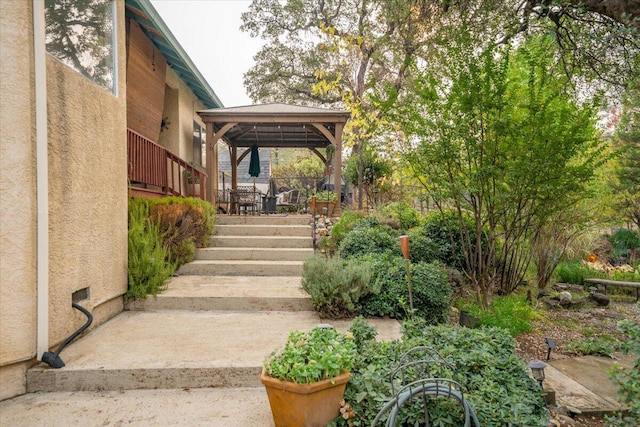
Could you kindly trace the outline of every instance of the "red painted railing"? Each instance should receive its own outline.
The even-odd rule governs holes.
[[[178,156],[159,145],[128,128],[128,176],[132,193],[151,196],[168,195],[198,197],[205,200],[207,174],[197,169]]]

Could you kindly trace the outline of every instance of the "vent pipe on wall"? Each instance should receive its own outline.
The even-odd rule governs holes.
[[[37,322],[36,355],[40,360],[44,353],[48,351],[49,343],[49,248],[49,239],[48,230],[49,226],[48,207],[48,153],[47,106],[46,65],[45,25],[45,2],[41,0],[33,0],[33,30],[35,89],[36,175],[37,209]]]

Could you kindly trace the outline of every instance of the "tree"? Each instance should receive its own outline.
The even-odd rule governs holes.
[[[618,162],[615,169],[615,176],[617,181],[614,185],[616,206],[626,219],[633,222],[640,229],[640,77],[636,74],[635,80],[629,89],[625,98],[623,113],[616,131],[616,145],[619,155]]]
[[[509,293],[519,285],[530,261],[528,246],[534,234],[556,215],[567,210],[586,197],[586,187],[600,161],[601,150],[595,124],[595,107],[587,102],[579,104],[569,89],[569,81],[551,55],[552,43],[548,38],[530,40],[514,52],[506,46],[492,45],[479,52],[471,34],[454,41],[442,54],[448,59],[441,73],[425,73],[416,78],[413,97],[404,104],[397,117],[407,135],[407,158],[419,180],[442,213],[450,206],[457,215],[460,235],[455,237],[464,247],[463,271],[472,284],[480,303],[486,306],[495,292]],[[472,217],[473,229],[465,226],[466,217]]]
[[[429,39],[435,36],[428,26],[430,22],[437,22],[448,1],[427,2],[420,0],[291,0],[283,2],[276,0],[254,0],[249,9],[242,17],[243,23],[241,29],[266,40],[265,46],[255,57],[255,64],[245,75],[245,85],[252,99],[264,102],[300,102],[306,104],[327,104],[349,109],[353,117],[344,130],[345,145],[352,148],[352,156],[363,156],[365,145],[375,143],[385,126],[380,121],[380,113],[371,100],[372,93],[383,94],[385,103],[392,104],[403,90],[408,77],[407,72],[416,59],[425,55]],[[358,186],[361,191],[364,166],[361,160],[358,170]],[[362,207],[361,192],[359,191],[359,206]]]
[[[391,174],[392,169],[390,161],[381,157],[375,150],[365,147],[363,151],[363,155],[358,157],[350,157],[347,162],[344,175],[345,181],[356,186],[361,175],[364,191],[367,196],[369,203],[376,202],[373,191],[376,187],[380,191],[379,185],[383,179]],[[363,172],[359,174],[359,170],[361,163],[363,166]]]

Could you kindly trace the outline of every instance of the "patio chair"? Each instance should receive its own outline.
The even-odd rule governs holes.
[[[238,214],[244,213],[246,216],[250,211],[252,216],[259,212],[258,208],[261,204],[261,192],[253,186],[238,186],[235,192],[235,196],[236,200]]]

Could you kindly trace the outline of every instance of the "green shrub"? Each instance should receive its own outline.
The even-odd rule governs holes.
[[[465,309],[471,314],[479,319],[479,325],[498,327],[506,330],[511,336],[515,336],[532,331],[532,321],[535,311],[523,296],[512,295],[495,297],[492,301],[488,310],[480,310],[476,305]]]
[[[425,262],[431,262],[438,259],[439,251],[438,245],[429,237],[422,233],[420,229],[411,229],[407,234],[410,244],[410,259],[412,263]]]
[[[633,230],[622,228],[615,231],[612,235],[607,236],[613,247],[615,257],[619,258],[628,256],[629,250],[640,248],[640,232]]]
[[[406,263],[404,259],[399,257],[381,257],[374,262],[375,280],[376,287],[381,291],[364,297],[360,302],[363,315],[370,316],[383,316],[387,315],[393,318],[405,318],[409,308],[409,296],[406,275]],[[447,319],[451,300],[452,290],[447,281],[447,276],[440,264],[436,263],[422,263],[410,264],[413,294],[414,314],[424,319],[430,324],[435,324],[443,322]]]
[[[464,266],[464,255],[458,218],[456,213],[452,211],[441,213],[437,212],[427,216],[422,227],[422,234],[432,240],[438,250],[436,254],[437,259],[448,266],[457,267]],[[476,236],[474,225],[468,218],[465,222],[471,242],[475,242]]]
[[[613,370],[611,374],[618,384],[619,388],[618,394],[623,399],[621,403],[629,408],[627,413],[620,413],[610,417],[606,417],[607,425],[611,427],[619,427],[635,425],[640,425],[640,324],[629,321],[621,321],[618,328],[627,335],[628,339],[623,346],[623,351],[628,354],[634,354],[635,356],[633,367],[627,371],[618,367]],[[640,310],[640,304],[636,307]]]
[[[337,199],[337,195],[335,192],[331,191],[322,191],[315,194],[317,202],[318,201],[335,202]]]
[[[381,213],[392,218],[397,221],[402,229],[407,230],[415,227],[419,225],[421,220],[421,216],[419,212],[412,208],[407,203],[401,202],[393,202],[380,209]]]
[[[151,220],[158,224],[160,231],[164,238],[164,243],[169,251],[168,261],[176,262],[178,266],[193,260],[196,247],[208,247],[209,238],[214,231],[215,223],[215,216],[213,207],[209,202],[196,198],[166,197],[159,199],[152,199],[148,201]]]
[[[339,244],[352,229],[358,220],[362,219],[366,214],[356,211],[350,211],[346,210],[342,214],[338,222],[333,225],[329,238],[324,242],[323,247],[329,254],[335,254],[338,250]]]
[[[357,316],[351,323],[349,330],[353,335],[355,343],[357,347],[363,347],[366,343],[375,341],[375,338],[378,334],[375,328],[370,325],[362,316]]]
[[[383,226],[373,227],[364,227],[359,220],[355,227],[346,235],[339,245],[339,253],[341,257],[348,258],[357,257],[368,254],[380,254],[389,253],[399,255],[401,252],[398,238],[392,235],[393,230]]]
[[[146,203],[136,202],[129,206],[128,253],[128,286],[127,297],[144,298],[150,294],[155,295],[166,288],[165,282],[173,273],[175,269],[175,264],[166,261],[169,252],[165,247],[157,224],[149,220],[149,211]]]
[[[523,361],[517,356],[513,339],[502,330],[494,328],[471,329],[448,326],[426,326],[423,320],[403,322],[403,340],[390,342],[365,341],[358,346],[358,352],[345,394],[345,400],[353,412],[349,414],[349,420],[339,416],[332,422],[333,426],[370,426],[377,413],[392,396],[389,381],[391,370],[395,368],[401,355],[415,346],[425,346],[437,350],[447,361],[455,366],[455,370],[448,373],[463,386],[465,399],[470,402],[482,426],[547,427],[548,415],[539,385],[529,375]],[[456,406],[447,405],[440,399],[430,407],[431,421],[433,426],[463,425],[464,421],[458,418],[461,413]],[[396,425],[421,425],[412,416],[417,412],[410,409],[403,412]]]
[[[357,303],[361,297],[377,289],[372,288],[371,280],[373,272],[372,267],[369,263],[361,260],[343,260],[337,257],[326,258],[322,256],[315,256],[305,261],[303,266],[302,281],[302,289],[310,295],[314,307],[321,317],[336,319],[354,316],[358,311]]]

